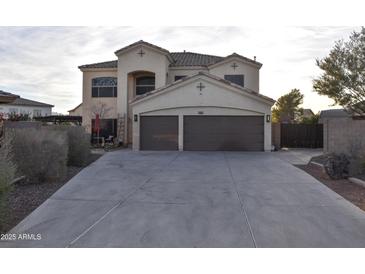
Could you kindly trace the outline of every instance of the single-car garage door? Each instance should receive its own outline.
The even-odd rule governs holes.
[[[234,151],[260,151],[264,150],[264,120],[263,116],[184,116],[184,150],[219,151],[217,150]]]
[[[140,150],[178,150],[178,116],[140,116]]]

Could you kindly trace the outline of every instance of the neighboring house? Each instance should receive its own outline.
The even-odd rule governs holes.
[[[80,66],[79,68],[83,73],[83,90],[82,113],[83,124],[89,132],[94,132],[95,114],[100,114],[101,136],[114,135],[126,145],[132,145],[134,150],[234,150],[271,151],[271,108],[275,101],[259,93],[259,70],[263,64],[235,53],[225,57],[187,52],[172,52],[144,41],[140,41],[116,51],[117,60]]]
[[[70,116],[82,116],[82,103],[81,103],[73,109],[69,110],[68,112]]]
[[[13,94],[0,90],[0,104],[3,103],[8,103],[12,102],[17,98],[19,98],[19,96]]]
[[[302,117],[305,118],[310,118],[315,115],[311,109],[303,109],[303,113]]]
[[[47,116],[51,115],[53,105],[43,103],[35,101],[22,98],[19,96],[10,93],[6,93],[11,95],[16,99],[6,102],[1,102],[0,100],[0,113],[6,114],[4,115],[6,116],[11,113],[18,114],[27,114],[31,117]],[[0,91],[0,97],[2,97],[1,93],[2,94],[6,94],[5,93],[4,91]]]

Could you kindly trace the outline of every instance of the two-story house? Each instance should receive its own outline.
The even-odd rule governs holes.
[[[139,41],[114,52],[118,60],[79,66],[83,74],[83,94],[82,109],[83,125],[91,133],[96,113],[101,119],[101,134],[114,135],[126,145],[131,145],[136,150],[230,150],[271,151],[271,110],[274,100],[259,93],[259,70],[263,64],[235,53],[225,57],[185,52],[173,52],[143,41]]]

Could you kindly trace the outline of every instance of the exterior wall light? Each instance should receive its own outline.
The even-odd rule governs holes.
[[[136,113],[134,116],[134,122],[137,122],[138,120],[138,115]]]
[[[271,116],[270,115],[266,115],[266,121],[267,123],[271,122]]]

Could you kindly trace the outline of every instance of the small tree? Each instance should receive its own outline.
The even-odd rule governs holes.
[[[317,114],[312,115],[314,116],[308,117],[302,117],[301,121],[300,122],[300,123],[305,124],[318,124],[319,120],[319,115],[320,117],[319,113]]]
[[[273,111],[272,109],[273,122],[282,122],[293,123],[296,121],[300,120],[303,113],[303,109],[299,107],[303,102],[304,95],[300,93],[300,89],[292,89],[289,93],[282,96],[278,99],[274,106]]]
[[[354,113],[361,114],[365,114],[365,29],[363,26],[360,32],[353,32],[349,38],[349,41],[345,42],[343,40],[337,41],[327,57],[316,61],[317,66],[324,72],[321,76],[313,81],[313,85],[314,91],[321,95],[325,95],[334,100],[336,104],[343,106],[348,111]]]
[[[94,117],[98,114],[99,114],[100,119],[104,118],[109,112],[112,108],[107,106],[107,104],[99,102],[98,103],[92,106],[91,107],[91,111]]]

